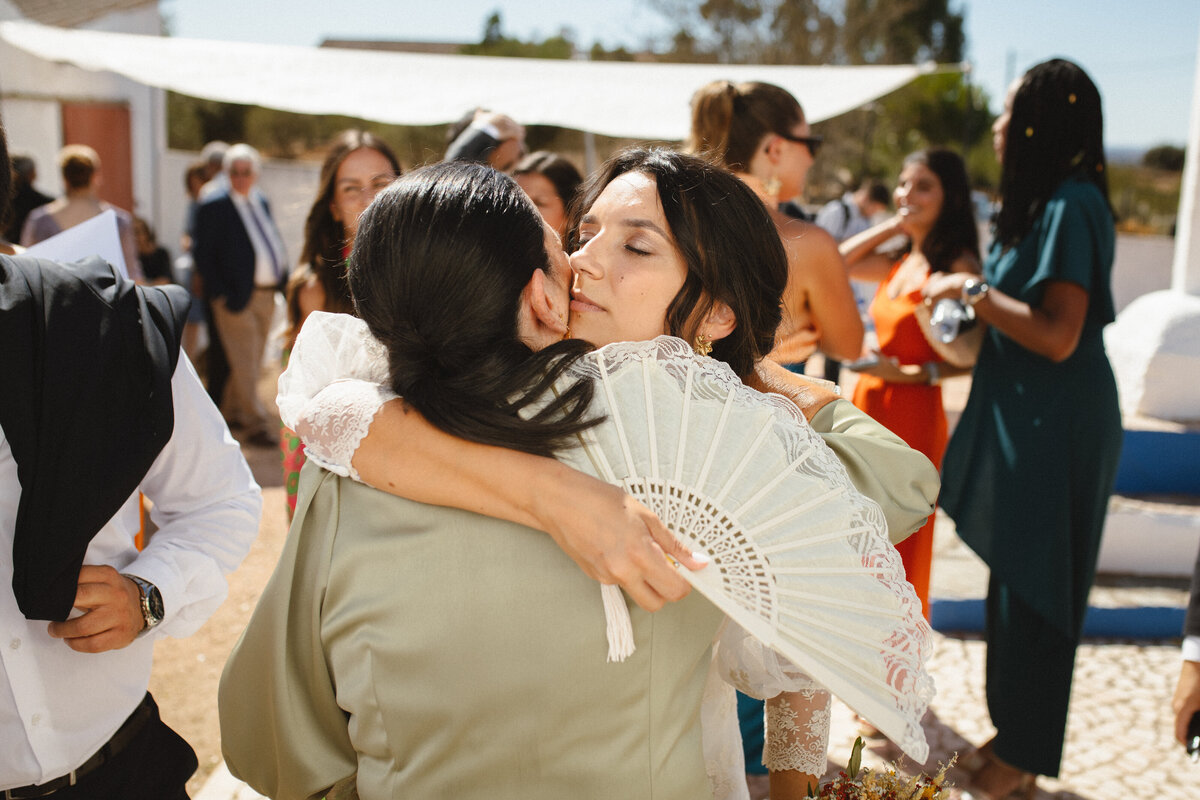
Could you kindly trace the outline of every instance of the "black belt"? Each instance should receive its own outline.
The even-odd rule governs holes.
[[[48,796],[74,785],[85,776],[122,751],[135,737],[154,714],[156,707],[148,692],[142,701],[126,720],[121,727],[99,750],[80,766],[68,774],[39,785],[29,785],[0,791],[0,797],[4,800],[26,800]]]

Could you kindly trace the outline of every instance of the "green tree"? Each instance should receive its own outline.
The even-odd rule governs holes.
[[[655,7],[676,24],[690,50],[683,54],[694,61],[696,52],[704,52],[721,63],[810,64],[899,64],[929,61],[960,62],[965,45],[963,13],[950,9],[949,0],[655,0]]]
[[[1170,145],[1160,145],[1150,149],[1142,156],[1142,166],[1150,168],[1178,172],[1182,171],[1184,166],[1185,151],[1181,148]]]
[[[575,51],[575,45],[568,31],[563,31],[540,42],[527,42],[505,35],[500,11],[495,11],[486,19],[482,40],[477,44],[464,45],[459,50],[460,54],[506,57],[559,59],[570,59]]]

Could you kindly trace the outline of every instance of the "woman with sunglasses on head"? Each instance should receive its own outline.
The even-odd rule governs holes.
[[[320,173],[318,192],[306,220],[304,244],[300,264],[290,277],[286,289],[288,327],[283,359],[285,369],[296,337],[310,313],[320,311],[353,314],[354,310],[346,275],[348,255],[352,250],[361,214],[377,194],[401,173],[401,167],[390,147],[375,135],[365,130],[349,129],[338,134],[331,143]],[[295,510],[299,474],[305,460],[303,442],[286,425],[281,427],[281,445],[286,501],[289,520]]]
[[[923,286],[935,275],[954,272],[977,275],[979,268],[978,235],[965,165],[958,154],[938,147],[910,154],[905,160],[893,197],[898,211],[895,217],[848,239],[840,246],[851,276],[880,284],[869,310],[879,337],[879,350],[867,355],[875,361],[860,362],[853,397],[854,404],[890,429],[940,467],[948,435],[939,379],[971,372],[969,368],[953,367],[933,345],[918,312],[924,312]],[[929,619],[929,591],[934,521],[933,515],[921,530],[898,545],[908,577],[921,599],[925,615]],[[908,241],[899,254],[877,250],[900,235]]]
[[[821,139],[813,135],[799,103],[789,92],[775,85],[757,82],[714,81],[698,90],[692,100],[692,125],[686,145],[687,151],[710,159],[728,169],[754,190],[769,210],[788,255],[789,277],[784,299],[784,320],[771,358],[786,365],[800,365],[818,349],[836,360],[852,360],[860,355],[864,329],[836,242],[820,227],[785,214],[778,206],[801,195]]]
[[[949,297],[969,305],[988,327],[974,371],[970,395],[945,453],[942,507],[955,520],[959,536],[986,562],[991,570],[987,602],[987,699],[996,736],[963,762],[973,773],[973,792],[982,797],[1035,796],[1035,774],[1057,776],[1060,767],[1073,668],[1123,437],[1114,379],[1101,332],[1115,317],[1111,289],[1115,234],[1106,178],[1101,96],[1086,72],[1069,61],[1055,59],[1033,66],[1010,90],[993,128],[995,150],[1002,164],[1001,203],[993,242],[980,275],[950,273],[931,278],[924,291],[930,302]]]

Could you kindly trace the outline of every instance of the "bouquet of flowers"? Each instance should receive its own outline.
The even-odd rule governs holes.
[[[847,768],[831,781],[822,786],[815,796],[819,800],[949,800],[950,788],[945,775],[954,762],[954,758],[942,766],[937,774],[931,777],[925,774],[909,777],[902,775],[894,765],[879,770],[863,769],[860,777],[861,757],[864,741],[857,737]]]

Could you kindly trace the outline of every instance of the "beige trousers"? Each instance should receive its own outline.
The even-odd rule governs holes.
[[[270,434],[273,426],[257,393],[257,382],[260,376],[264,351],[275,308],[275,290],[255,289],[246,307],[234,313],[228,309],[224,298],[216,298],[212,304],[213,315],[228,362],[230,372],[220,407],[223,415],[230,425],[243,427],[251,434],[261,431]]]

